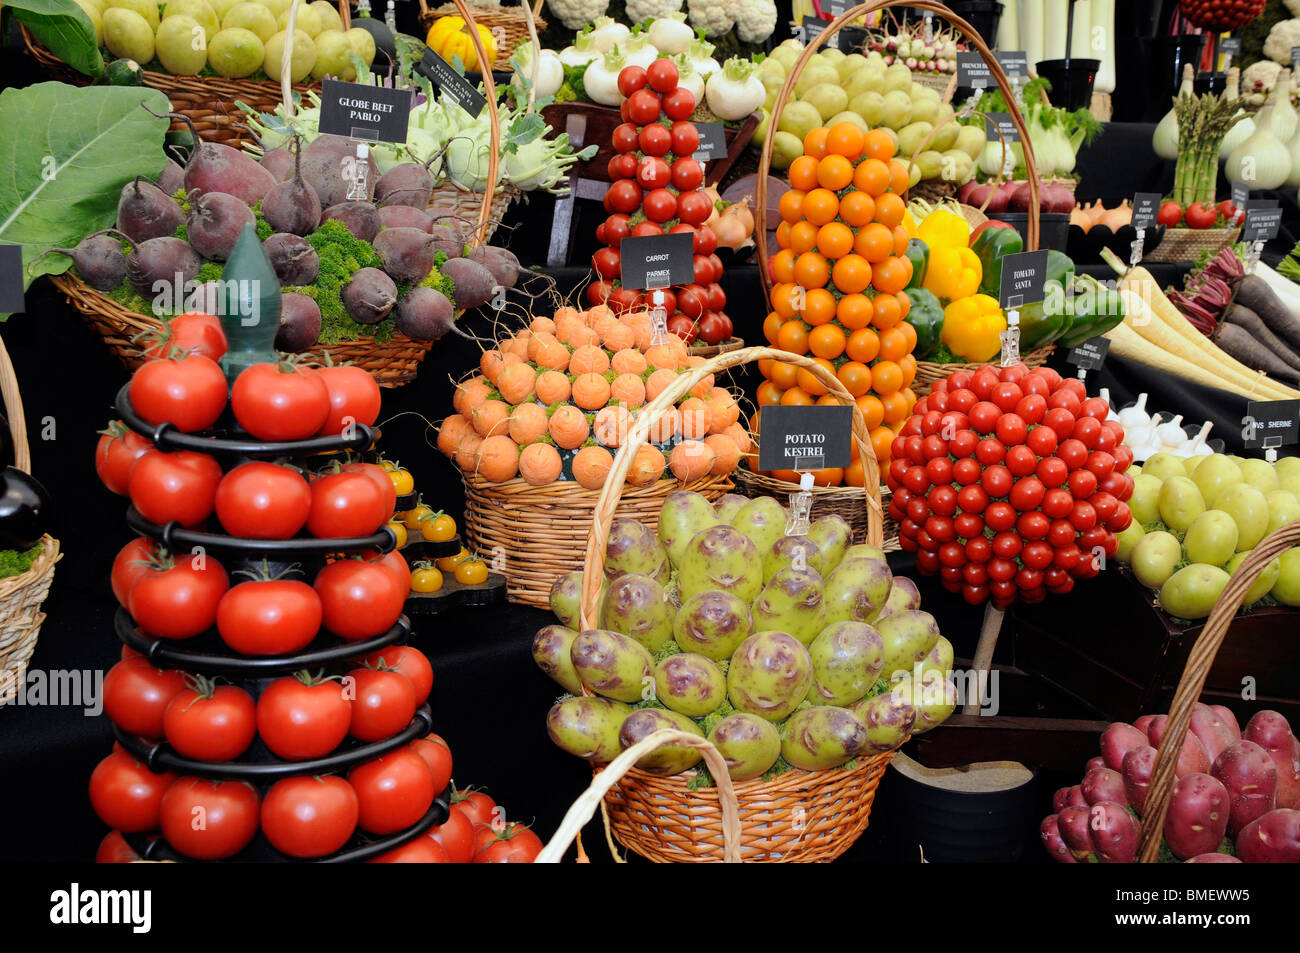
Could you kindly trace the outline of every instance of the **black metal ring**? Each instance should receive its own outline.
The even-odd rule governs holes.
[[[304,555],[320,555],[369,549],[385,554],[396,548],[396,534],[386,526],[382,526],[372,535],[360,537],[322,538],[306,536],[283,539],[250,539],[187,529],[175,521],[160,525],[146,520],[133,505],[127,510],[126,521],[131,530],[159,541],[171,552],[186,552],[196,547],[222,552],[246,554],[256,557]]]

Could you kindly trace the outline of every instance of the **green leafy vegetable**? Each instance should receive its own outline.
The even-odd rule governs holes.
[[[63,273],[71,264],[66,256],[52,255],[36,260],[41,253],[53,248],[72,248],[86,235],[113,225],[121,189],[139,173],[153,179],[166,162],[162,146],[169,121],[152,116],[139,106],[143,101],[158,114],[170,111],[168,100],[161,92],[141,88],[109,87],[78,88],[59,83],[51,82],[0,92],[0,169],[4,169],[5,187],[0,190],[0,242],[23,246],[24,290],[39,275]]]
[[[15,19],[22,23],[41,44],[63,62],[87,76],[98,77],[104,72],[104,62],[97,46],[93,23],[80,6],[71,0],[6,0],[5,6],[11,10]]]
[[[6,578],[27,572],[35,559],[39,556],[43,548],[43,543],[38,542],[31,549],[21,552],[14,550],[8,550],[0,551],[0,578]]]

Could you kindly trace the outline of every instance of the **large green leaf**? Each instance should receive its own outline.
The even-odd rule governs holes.
[[[84,10],[73,0],[5,0],[5,4],[12,12],[14,17],[25,26],[43,46],[65,63],[87,76],[97,77],[102,74],[104,67],[103,59],[97,47],[93,25]]]
[[[0,93],[0,242],[23,246],[24,289],[39,275],[63,273],[71,264],[67,256],[53,255],[34,260],[49,248],[71,248],[84,236],[114,224],[121,188],[137,175],[156,177],[165,163],[163,144],[169,121],[154,117],[141,107],[142,101],[158,114],[171,109],[162,92],[136,87],[76,87],[50,81],[21,89],[7,89]]]

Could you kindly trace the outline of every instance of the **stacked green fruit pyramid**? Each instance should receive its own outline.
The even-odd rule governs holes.
[[[597,628],[580,631],[581,572],[560,576],[551,591],[551,605],[561,623],[540,630],[532,649],[539,667],[570,693],[555,704],[546,720],[550,737],[562,750],[604,764],[652,732],[669,727],[708,738],[724,758],[734,781],[791,769],[824,770],[897,748],[912,734],[928,731],[953,713],[958,695],[949,677],[954,652],[930,614],[919,610],[919,591],[909,578],[894,578],[880,549],[850,543],[850,525],[837,515],[818,519],[804,535],[787,535],[788,513],[775,499],[727,495],[713,505],[699,494],[683,491],[668,496],[660,513],[658,534],[636,521],[617,518],[610,527]],[[702,757],[694,748],[669,746],[645,756],[637,767],[669,776],[693,768]]]

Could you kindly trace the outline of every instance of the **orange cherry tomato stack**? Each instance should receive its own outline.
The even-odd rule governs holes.
[[[916,374],[915,331],[904,320],[911,308],[906,289],[913,269],[905,253],[909,238],[903,227],[908,165],[895,157],[895,141],[885,129],[863,133],[856,125],[846,122],[812,130],[804,140],[804,154],[789,167],[790,189],[778,203],[782,220],[776,234],[780,250],[767,261],[772,288],[772,310],[764,324],[765,339],[777,348],[813,358],[837,376],[857,402],[865,418],[879,466],[888,465],[894,435],[911,414],[917,398],[910,386]],[[782,362],[763,362],[760,367],[766,379],[756,394],[759,405],[837,403],[807,370]],[[843,472],[827,474],[826,485],[863,485],[863,469],[854,449],[854,464]]]

